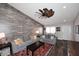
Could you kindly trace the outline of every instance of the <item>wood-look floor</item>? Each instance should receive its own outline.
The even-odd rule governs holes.
[[[79,42],[72,41],[62,40],[57,40],[57,42],[55,46],[54,44],[54,48],[52,48],[48,54],[48,56],[79,56]]]

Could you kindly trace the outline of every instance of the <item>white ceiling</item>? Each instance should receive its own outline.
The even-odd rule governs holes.
[[[75,20],[78,15],[79,9],[79,4],[77,3],[68,3],[70,4],[66,3],[9,3],[9,4],[19,10],[25,14],[29,16],[35,20],[39,22],[44,25],[49,26],[50,25],[54,25],[65,24],[73,22],[73,20]],[[39,18],[40,15],[35,12],[39,12],[38,9],[43,9],[44,8],[53,9],[55,12],[54,16],[53,16],[49,18],[47,18],[43,17]]]

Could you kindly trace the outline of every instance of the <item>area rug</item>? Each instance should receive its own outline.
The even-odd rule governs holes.
[[[39,48],[34,52],[34,56],[45,56],[46,54],[53,45],[47,43],[46,42],[44,47],[42,46]],[[15,56],[27,56],[27,53],[26,49],[23,50],[18,52],[13,55]],[[32,53],[29,49],[28,53],[30,54],[28,56],[31,56],[32,54]]]

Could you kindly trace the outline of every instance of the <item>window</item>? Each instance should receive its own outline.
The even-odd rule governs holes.
[[[56,28],[55,27],[51,27],[51,33],[55,34],[54,33],[56,32]]]
[[[51,34],[55,34],[56,30],[56,27],[46,27],[46,33],[49,34],[50,33]]]
[[[46,33],[52,33],[50,31],[50,27],[46,27]]]

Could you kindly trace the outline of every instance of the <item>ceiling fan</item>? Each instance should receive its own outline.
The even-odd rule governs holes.
[[[41,12],[41,16],[45,16],[48,17],[48,18],[54,15],[55,12],[51,9],[49,10],[47,8],[43,8],[43,10],[39,9],[39,12]],[[37,13],[38,13],[38,12]],[[39,14],[40,14],[40,13]]]

